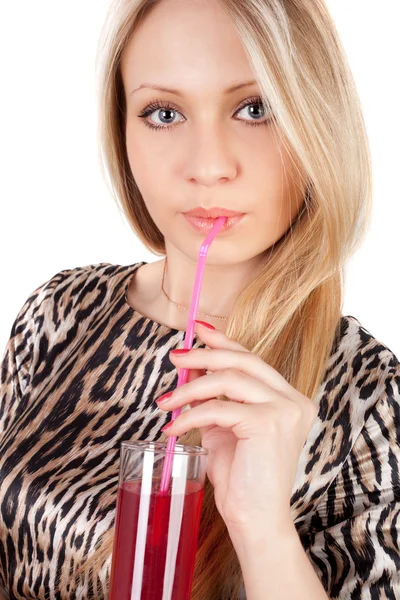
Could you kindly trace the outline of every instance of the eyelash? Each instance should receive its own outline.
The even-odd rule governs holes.
[[[158,130],[168,130],[176,124],[156,125],[145,119],[158,109],[165,109],[180,112],[178,108],[173,104],[167,101],[161,101],[157,99],[144,108],[142,112],[137,116],[143,119],[144,124],[151,129]],[[258,96],[249,99],[239,106],[235,113],[239,112],[248,106],[255,105],[263,105],[262,98]],[[244,120],[245,125],[256,126],[265,125],[270,123],[272,116],[268,116],[266,120],[257,122],[258,121],[250,121]]]

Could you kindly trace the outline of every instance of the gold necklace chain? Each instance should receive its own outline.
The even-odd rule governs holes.
[[[164,269],[163,274],[161,286],[161,289],[164,294],[168,300],[170,302],[182,310],[189,311],[189,309],[171,300],[167,294],[164,289],[164,281],[166,270],[167,263],[167,259],[165,259]],[[198,311],[198,314],[204,316],[214,318],[216,319],[227,320],[229,317],[218,316],[205,313]]]

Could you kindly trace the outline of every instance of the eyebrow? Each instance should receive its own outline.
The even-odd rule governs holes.
[[[162,87],[155,84],[147,83],[143,83],[137,88],[132,91],[130,95],[132,95],[134,92],[144,88],[152,89],[165,92],[171,93],[181,97],[185,94],[179,90],[175,89]],[[237,90],[257,83],[254,79],[253,81],[246,82],[234,85],[224,90],[223,94],[228,94],[232,93]]]

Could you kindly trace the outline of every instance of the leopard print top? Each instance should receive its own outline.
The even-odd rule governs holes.
[[[80,557],[91,553],[102,534],[114,524],[121,440],[165,438],[159,429],[170,419],[153,400],[177,385],[177,371],[168,358],[169,350],[183,345],[184,332],[157,323],[135,311],[127,302],[126,291],[132,275],[144,262],[126,266],[102,263],[60,271],[31,294],[16,317],[1,365],[0,424],[0,590],[10,600],[83,600],[90,597],[87,590],[92,589],[97,600],[107,599],[111,556],[99,573],[85,575],[79,586],[73,586],[71,574]],[[355,317],[342,316],[326,373],[315,401],[320,409],[300,456],[291,502],[298,509],[295,524],[304,548],[330,599],[346,600],[400,599],[400,486],[400,364],[393,352],[369,333]],[[67,596],[55,589],[55,577],[71,582]],[[205,347],[196,335],[193,347]]]

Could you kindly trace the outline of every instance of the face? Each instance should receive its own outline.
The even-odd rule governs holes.
[[[291,174],[291,162],[271,120],[271,112],[262,103],[256,82],[230,92],[224,91],[233,86],[254,81],[254,76],[238,36],[228,17],[214,0],[162,0],[142,22],[123,51],[121,67],[127,105],[126,130],[126,144],[131,170],[151,216],[165,238],[167,251],[170,244],[195,262],[205,234],[192,226],[182,213],[197,207],[220,207],[246,214],[241,222],[217,237],[210,249],[208,262],[231,264],[257,258],[285,234],[301,207],[305,191]],[[176,93],[141,87],[147,84],[176,90]]]

